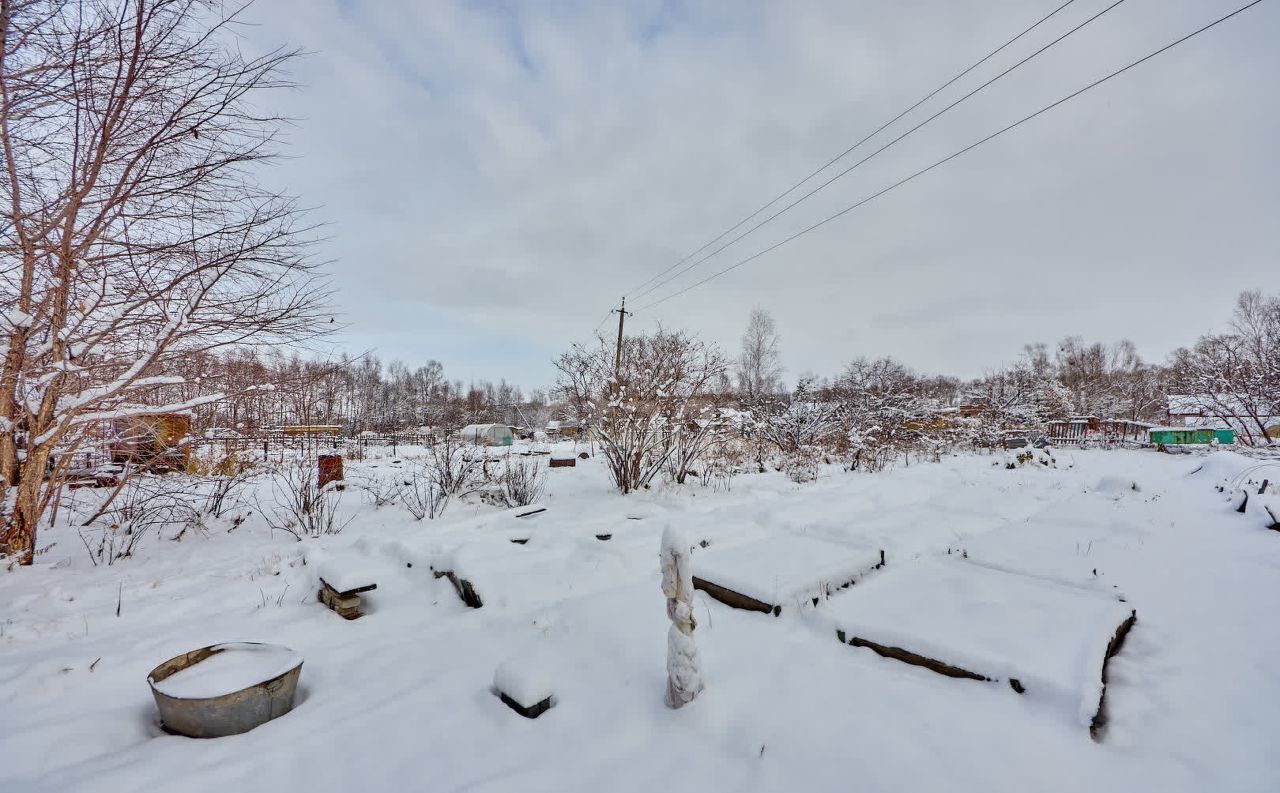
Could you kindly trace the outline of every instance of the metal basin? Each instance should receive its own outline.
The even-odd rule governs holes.
[[[169,732],[195,738],[211,738],[244,733],[268,721],[288,713],[292,708],[303,661],[300,656],[292,667],[271,677],[231,692],[209,697],[179,697],[159,690],[156,684],[181,671],[223,652],[256,649],[278,649],[292,653],[287,648],[259,643],[229,643],[205,647],[174,657],[157,666],[147,678],[160,713],[163,728]]]

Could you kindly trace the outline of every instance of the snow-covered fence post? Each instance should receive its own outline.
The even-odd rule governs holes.
[[[672,623],[668,632],[666,705],[672,708],[678,708],[693,700],[703,688],[698,651],[692,637],[696,624],[692,608],[693,583],[690,554],[691,546],[681,531],[668,525],[663,532],[660,555],[662,574],[662,590],[667,598],[667,614]]]

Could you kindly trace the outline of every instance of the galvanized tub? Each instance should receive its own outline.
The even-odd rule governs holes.
[[[147,679],[160,713],[163,728],[169,732],[195,738],[211,738],[244,733],[264,723],[287,713],[292,709],[303,660],[299,655],[291,667],[268,678],[231,692],[207,697],[180,697],[158,690],[157,684],[182,670],[187,669],[222,652],[257,650],[278,650],[293,654],[288,648],[260,643],[226,643],[201,648],[169,659],[152,670]]]

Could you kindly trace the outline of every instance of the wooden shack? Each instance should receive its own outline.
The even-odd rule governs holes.
[[[111,457],[113,462],[147,466],[153,470],[170,471],[175,470],[186,471],[190,450],[189,445],[184,442],[191,432],[191,415],[182,413],[140,415],[118,418],[112,424]]]

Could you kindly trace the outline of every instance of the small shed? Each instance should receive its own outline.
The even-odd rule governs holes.
[[[459,439],[464,442],[474,444],[478,446],[511,446],[513,442],[513,435],[509,426],[501,424],[473,424],[465,427],[459,431]]]
[[[1205,428],[1159,427],[1150,429],[1149,438],[1151,443],[1167,445],[1206,445],[1216,442],[1222,444],[1234,444],[1234,430],[1227,428],[1221,428],[1215,429]]]
[[[553,420],[548,422],[545,430],[548,436],[553,440],[576,437],[579,433],[580,427],[576,421],[566,420]]]
[[[191,415],[182,413],[126,416],[113,421],[110,449],[113,463],[147,464],[154,470],[186,470],[190,448],[184,441],[191,432]]]

